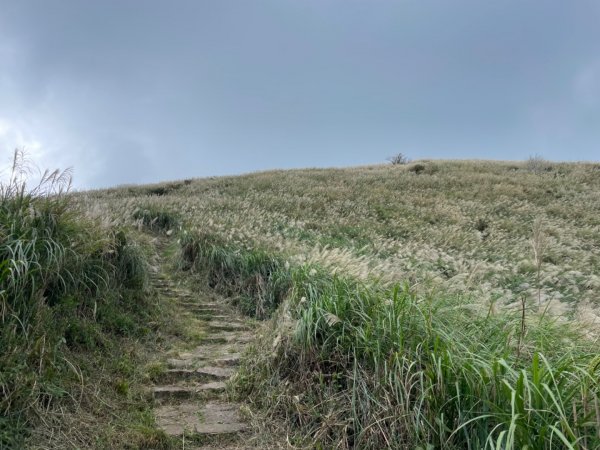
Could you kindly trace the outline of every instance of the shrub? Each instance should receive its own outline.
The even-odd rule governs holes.
[[[408,169],[410,173],[411,172],[412,172],[418,175],[425,171],[426,167],[425,165],[419,163],[411,165]]]
[[[535,156],[530,156],[526,162],[526,169],[530,172],[538,174],[549,171],[553,169],[552,163],[548,161],[541,156],[536,154]]]
[[[388,157],[387,160],[393,165],[404,165],[409,163],[411,161],[402,153],[398,153],[398,154]]]
[[[149,187],[144,189],[146,195],[151,196],[161,196],[168,195],[180,189],[184,185],[181,183],[166,183],[168,184],[157,185]],[[189,184],[186,179],[183,184]]]
[[[474,228],[478,231],[482,233],[486,230],[488,229],[489,225],[488,221],[485,219],[480,217],[475,221]]]

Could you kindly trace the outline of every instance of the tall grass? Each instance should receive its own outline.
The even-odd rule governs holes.
[[[301,365],[291,374],[309,393],[314,385],[304,376],[294,376],[317,364],[321,373],[338,378],[335,394],[326,403],[330,407],[341,400],[332,429],[332,444],[340,440],[358,448],[404,447],[418,445],[440,448],[597,448],[600,443],[598,432],[600,420],[595,406],[600,395],[598,357],[593,346],[579,337],[573,330],[544,319],[532,319],[526,336],[516,337],[521,332],[519,315],[487,315],[463,299],[444,296],[418,297],[405,288],[381,289],[334,277],[319,293],[310,287],[310,282],[303,286],[300,293],[306,300],[298,313],[299,318],[290,348],[280,354],[277,366]],[[317,418],[330,412],[321,410]]]
[[[147,279],[144,256],[139,248],[122,232],[102,229],[94,223],[85,220],[72,204],[68,193],[71,178],[69,171],[44,172],[34,186],[28,186],[27,180],[31,178],[31,168],[22,152],[16,152],[11,173],[0,187],[0,448],[20,448],[29,429],[58,402],[72,397],[68,380],[81,376],[75,365],[65,357],[70,349],[93,349],[105,342],[103,333],[128,334],[138,330],[139,326],[127,311],[136,308],[135,301],[142,301],[133,293],[144,288]]]
[[[137,223],[146,229],[154,232],[171,233],[180,226],[180,220],[177,214],[172,212],[161,209],[151,205],[146,205],[135,210],[133,214],[133,219],[137,221]]]
[[[236,380],[239,391],[276,416],[288,418],[301,444],[324,448],[383,448],[512,449],[599,448],[600,359],[593,343],[582,338],[575,328],[525,310],[497,314],[464,297],[439,293],[430,295],[416,294],[404,285],[386,286],[333,275],[312,265],[287,267],[280,257],[258,250],[236,246],[212,235],[184,234],[181,240],[183,260],[187,266],[199,267],[212,286],[261,305],[268,292],[273,306],[279,306],[266,337],[258,343]]]
[[[267,252],[257,249],[245,248],[228,243],[223,239],[210,234],[202,233],[192,233],[184,231],[180,236],[181,256],[180,260],[182,269],[193,269],[202,274],[210,287],[233,299],[239,308],[246,314],[259,318],[267,318],[283,300],[291,286],[291,280],[289,274],[285,269],[286,265],[282,259],[271,256]]]

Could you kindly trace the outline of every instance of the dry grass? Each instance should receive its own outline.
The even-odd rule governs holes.
[[[545,171],[531,171],[529,162],[445,161],[418,161],[426,168],[418,174],[406,166],[374,166],[346,169],[277,171],[251,174],[243,176],[201,179],[185,183],[170,183],[161,195],[155,195],[160,186],[123,188],[80,194],[79,199],[89,215],[101,217],[108,223],[133,223],[132,212],[140,207],[177,212],[190,231],[197,229],[220,236],[231,242],[281,252],[293,262],[315,262],[336,272],[364,279],[375,278],[385,283],[408,280],[413,288],[472,295],[486,305],[516,305],[522,295],[538,300],[542,309],[548,307],[556,314],[574,317],[585,315],[590,323],[595,321],[600,288],[600,167],[596,164],[547,163]],[[538,257],[531,243],[536,241],[534,223],[543,224],[544,252]]]
[[[145,187],[131,187],[79,194],[76,200],[89,217],[101,217],[108,224],[146,226],[176,217],[182,227],[179,233],[181,268],[195,270],[204,282],[237,300],[242,309],[257,316],[276,311],[235,381],[240,393],[253,400],[263,413],[287,420],[292,445],[327,448],[467,448],[594,448],[598,443],[598,358],[595,346],[598,304],[600,251],[600,171],[598,165],[549,163],[529,160],[523,163],[472,161],[420,161],[407,165],[377,166],[346,169],[279,171]]]

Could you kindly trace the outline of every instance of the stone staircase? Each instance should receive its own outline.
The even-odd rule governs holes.
[[[240,405],[227,400],[225,392],[226,382],[235,372],[244,348],[252,340],[251,328],[224,304],[195,293],[185,286],[179,286],[164,274],[158,273],[153,276],[152,283],[163,298],[170,298],[183,313],[196,321],[204,334],[200,344],[193,349],[184,351],[173,349],[165,354],[163,359],[167,369],[154,378],[154,385],[148,387],[154,400],[157,426],[170,436],[181,438],[187,448],[244,448],[238,445],[231,447],[222,447],[240,441],[249,428],[240,413]]]

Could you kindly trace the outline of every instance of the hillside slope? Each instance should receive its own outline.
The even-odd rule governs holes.
[[[134,226],[176,237],[179,249],[175,260],[182,274],[217,292],[244,313],[265,320],[231,385],[239,400],[250,404],[262,427],[273,420],[287,424],[287,437],[295,446],[310,448],[600,448],[600,358],[597,349],[600,231],[600,167],[595,164],[560,164],[531,159],[525,163],[470,161],[420,161],[407,165],[263,172],[241,176],[178,181],[149,186],[133,186],[79,194],[77,199],[87,214],[113,225]]]
[[[523,163],[472,161],[423,161],[404,166],[377,166],[346,169],[314,169],[257,173],[243,176],[190,180],[146,187],[130,187],[90,193],[87,198],[89,207],[97,211],[111,210],[114,220],[128,222],[134,209],[153,208],[177,212],[190,228],[210,232],[242,245],[256,245],[279,252],[294,260],[314,262],[336,271],[363,279],[374,278],[387,282],[407,281],[415,288],[472,295],[485,304],[514,305],[523,295],[556,312],[588,321],[596,321],[600,287],[600,167],[596,164],[551,164],[540,169]]]

